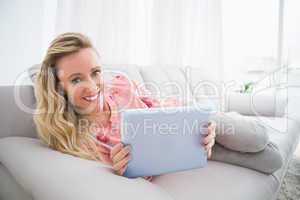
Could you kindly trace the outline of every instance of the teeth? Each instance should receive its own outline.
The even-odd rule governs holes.
[[[93,96],[87,97],[82,97],[86,100],[89,101],[93,101],[97,99],[98,95],[98,94]]]

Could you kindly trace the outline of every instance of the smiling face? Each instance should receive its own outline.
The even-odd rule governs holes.
[[[99,58],[95,51],[91,48],[84,48],[77,52],[63,57],[58,60],[56,64],[58,71],[58,77],[61,86],[66,93],[70,102],[74,107],[79,114],[88,114],[95,113],[101,110],[103,105],[101,102],[102,98],[100,98],[103,93],[103,82]]]

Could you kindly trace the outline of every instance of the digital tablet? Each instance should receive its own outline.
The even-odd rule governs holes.
[[[201,143],[204,137],[207,133],[207,126],[210,114],[210,110],[202,109],[194,107],[165,107],[163,108],[139,109],[130,109],[121,111],[121,140],[123,144],[131,146],[131,159],[124,174],[125,177],[132,178],[146,176],[158,175],[196,168],[203,167],[207,164],[207,153]]]

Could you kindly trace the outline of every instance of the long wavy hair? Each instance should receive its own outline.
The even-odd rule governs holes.
[[[92,48],[97,52],[88,38],[80,33],[69,32],[57,36],[51,43],[42,62],[40,70],[37,75],[35,85],[35,95],[37,103],[34,118],[39,138],[48,146],[56,150],[76,156],[92,160],[102,160],[96,144],[89,133],[87,127],[83,130],[79,130],[79,125],[80,115],[76,113],[69,101],[67,96],[61,88],[58,80],[56,64],[59,59],[63,57],[79,51],[84,48]]]

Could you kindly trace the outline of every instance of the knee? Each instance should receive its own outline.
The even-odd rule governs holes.
[[[216,141],[220,144],[229,149],[236,151],[253,153],[261,151],[266,147],[269,142],[269,137],[266,128],[255,119],[243,116],[237,113],[225,113],[223,114],[219,114],[214,116],[213,120],[216,121],[217,127],[216,133],[217,133]]]

